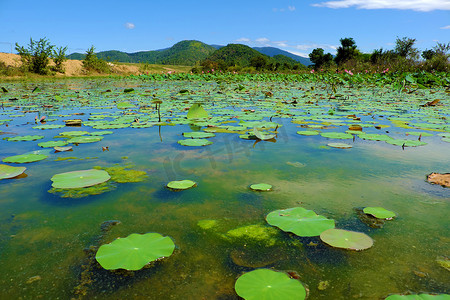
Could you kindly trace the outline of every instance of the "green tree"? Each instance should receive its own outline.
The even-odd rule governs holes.
[[[356,44],[353,38],[342,38],[344,39],[340,39],[341,46],[337,48],[337,54],[335,58],[335,62],[339,65],[351,59],[352,59],[356,58],[359,54]]]
[[[435,53],[436,54],[434,50],[427,49],[423,51],[421,55],[425,60],[429,60],[433,58],[434,55],[435,57]]]
[[[45,38],[41,38],[40,40],[36,41],[30,38],[30,42],[27,48],[20,46],[17,42],[15,45],[15,49],[21,57],[22,62],[24,67],[31,72],[44,75],[48,73],[48,66],[50,57],[52,56],[54,45],[51,45],[49,41]]]
[[[101,73],[108,73],[111,71],[106,61],[103,60],[98,58],[95,53],[95,47],[92,45],[86,52],[85,58],[83,59],[82,63],[84,68],[88,71],[93,71]]]
[[[254,67],[258,70],[261,70],[265,68],[268,62],[267,58],[261,55],[257,56],[256,56],[252,58],[251,58],[250,62],[250,66]]]
[[[52,58],[55,64],[55,68],[54,66],[55,71],[63,73],[64,71],[63,62],[67,60],[66,53],[68,47],[62,47],[62,46],[55,49],[53,49],[52,56]]]
[[[317,68],[321,68],[319,67],[330,65],[333,59],[332,55],[330,53],[324,54],[324,49],[320,48],[315,48],[309,55],[310,60],[314,63],[314,67]]]
[[[406,37],[401,38],[401,39],[397,37],[396,41],[395,50],[394,48],[395,53],[402,57],[414,60],[418,58],[419,54],[419,53],[418,49],[414,47],[414,45],[416,41],[416,39],[414,39]]]

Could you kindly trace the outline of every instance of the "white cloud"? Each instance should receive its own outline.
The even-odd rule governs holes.
[[[255,42],[265,44],[271,41],[267,38],[257,38],[255,41]]]
[[[128,22],[124,24],[125,28],[130,29],[130,30],[135,28],[135,24]]]
[[[248,38],[247,38],[244,37],[240,38],[234,41],[239,42],[248,42],[252,41]]]
[[[450,10],[450,0],[337,0],[335,1],[329,1],[313,4],[311,5],[317,7],[340,8],[344,8],[355,7],[359,9],[391,9],[410,10],[428,12],[426,11],[441,10]]]
[[[440,29],[450,29],[450,25],[448,25],[446,26],[440,27]]]

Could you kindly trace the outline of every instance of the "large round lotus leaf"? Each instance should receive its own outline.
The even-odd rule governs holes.
[[[390,144],[400,146],[413,147],[427,145],[427,143],[425,142],[420,141],[416,140],[395,139],[393,139],[385,141]]]
[[[102,170],[92,169],[87,170],[82,170],[63,173],[58,174],[54,175],[51,179],[53,182],[51,187],[57,188],[66,189],[87,187],[96,185],[107,181],[110,179],[110,175],[106,171]]]
[[[364,134],[359,136],[361,137],[361,138],[366,140],[383,141],[389,142],[389,141],[393,140],[393,138],[387,135],[383,134]]]
[[[89,132],[85,131],[65,131],[67,132],[62,132],[58,134],[61,136],[71,136],[69,137],[81,136],[90,134]]]
[[[327,146],[335,148],[343,149],[347,149],[352,148],[352,146],[348,144],[342,143],[328,143]]]
[[[433,136],[433,134],[426,132],[406,132],[406,135],[420,136],[425,137]]]
[[[416,294],[414,295],[391,295],[384,299],[387,300],[450,300],[450,295],[446,294],[433,295],[427,294]]]
[[[135,108],[135,105],[132,104],[128,102],[119,102],[121,103],[117,103],[117,107],[118,109],[122,109]]]
[[[206,132],[186,132],[182,134],[184,135],[183,136],[187,138],[205,138],[214,137],[215,135],[214,133]]]
[[[31,128],[35,129],[39,129],[43,130],[48,129],[53,129],[65,127],[65,125],[48,124],[43,124],[45,125],[38,125]]]
[[[277,210],[270,213],[266,216],[266,220],[270,225],[275,226],[286,232],[291,232],[299,236],[307,237],[312,236],[317,236],[327,229],[334,228],[335,226],[334,220],[318,215],[313,211],[300,207],[291,208],[282,210]]]
[[[44,137],[45,136],[33,135],[27,135],[25,136],[19,136],[6,138],[6,140],[11,141],[34,141],[39,139],[43,139]]]
[[[3,179],[7,179],[16,177],[23,173],[26,169],[25,167],[15,167],[7,165],[0,164],[0,180]]]
[[[12,163],[29,163],[39,161],[44,159],[48,157],[48,155],[42,154],[21,154],[23,155],[18,155],[7,157],[2,160],[3,162]]]
[[[336,229],[332,228],[322,232],[320,235],[321,240],[327,244],[334,247],[339,248],[354,250],[364,250],[369,248],[373,246],[373,241],[370,237],[363,233],[350,231],[341,229]]]
[[[167,184],[167,187],[171,189],[178,190],[183,190],[191,188],[195,186],[196,186],[196,182],[189,180],[182,180],[178,181],[172,181]]]
[[[195,119],[206,118],[208,117],[208,113],[202,108],[201,104],[193,104],[189,109],[187,116],[188,119]]]
[[[322,135],[321,136],[328,138],[341,139],[353,139],[353,135],[351,134],[340,132],[324,132],[320,134]]]
[[[78,144],[83,143],[90,143],[97,142],[103,139],[103,136],[81,136],[79,137],[75,137],[68,140],[67,142],[70,143]]]
[[[97,131],[89,133],[91,135],[95,136],[99,136],[113,134],[113,131]]]
[[[306,295],[306,291],[302,284],[298,280],[290,278],[287,274],[267,269],[258,269],[244,274],[238,278],[235,284],[235,292],[241,297],[247,300],[286,300],[293,299],[298,300],[305,299]]]
[[[155,260],[172,255],[175,246],[171,238],[165,237],[157,233],[137,234],[133,233],[126,238],[118,238],[111,243],[100,246],[96,254],[96,259],[103,268],[110,270],[120,269],[133,270],[140,270],[148,263]]]
[[[64,146],[68,144],[66,141],[48,141],[46,142],[37,143],[39,144],[37,145],[44,148],[49,147],[59,147]]]
[[[303,131],[297,131],[297,134],[302,135],[308,136],[319,135],[320,132],[318,131],[309,130],[305,130]]]
[[[181,145],[186,146],[204,146],[213,144],[214,143],[205,139],[186,139],[184,140],[180,140],[177,142]]]
[[[257,191],[270,191],[272,189],[272,185],[263,183],[258,183],[260,184],[254,184],[250,185],[250,189]]]
[[[382,219],[391,219],[395,217],[396,215],[394,212],[387,210],[382,207],[367,207],[363,209],[363,211],[365,214],[369,214],[377,218]]]

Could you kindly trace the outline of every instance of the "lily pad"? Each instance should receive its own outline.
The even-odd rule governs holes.
[[[261,131],[256,127],[253,128],[253,133],[258,139],[263,140],[268,140],[272,139],[276,137],[276,134],[264,132],[265,131]]]
[[[3,179],[8,179],[16,177],[22,174],[26,169],[25,167],[15,167],[7,165],[1,164],[0,165],[0,180]]]
[[[386,140],[387,143],[398,146],[413,147],[427,145],[427,143],[425,142],[420,141],[416,140],[395,139],[389,139],[391,140]]]
[[[352,145],[347,144],[343,143],[329,143],[326,145],[334,148],[345,149],[353,148],[352,147]]]
[[[340,139],[353,139],[353,135],[351,134],[340,132],[324,132],[320,134],[320,135],[327,138]]]
[[[3,162],[12,163],[29,163],[39,161],[44,159],[48,157],[48,155],[42,154],[21,154],[23,155],[18,155],[7,157],[2,160]]]
[[[174,190],[184,190],[189,189],[196,186],[197,184],[196,182],[189,180],[181,180],[179,181],[172,181],[167,184],[167,187]]]
[[[254,184],[250,185],[250,189],[254,190],[255,191],[268,191],[272,190],[272,185],[263,183],[258,183],[260,184]]]
[[[45,148],[50,147],[59,147],[64,146],[68,144],[66,141],[46,141],[48,142],[44,142],[38,143],[38,146]]]
[[[69,143],[77,144],[84,143],[90,143],[97,142],[103,139],[103,136],[79,136],[81,137],[76,137],[72,138],[67,141]]]
[[[373,246],[373,241],[370,237],[363,233],[351,231],[340,229],[333,229],[324,230],[320,235],[321,240],[325,243],[333,247],[346,249],[359,251],[367,249]]]
[[[305,237],[318,236],[324,231],[335,227],[334,220],[318,215],[314,211],[299,207],[295,207],[293,208],[273,211],[266,216],[266,220],[270,225],[275,226],[286,232],[291,232],[299,236]]]
[[[33,135],[27,135],[25,136],[20,136],[5,138],[6,140],[11,141],[33,141],[41,139],[45,138],[43,137],[45,136]]]
[[[111,177],[106,171],[102,170],[92,169],[87,170],[82,170],[63,173],[58,174],[54,175],[51,179],[53,182],[51,187],[63,189],[79,188],[93,186],[108,181]]]
[[[189,109],[187,116],[188,119],[197,119],[206,118],[208,117],[208,113],[202,108],[201,104],[194,103],[196,104],[192,104],[192,105]]]
[[[262,299],[269,300],[279,300],[281,299],[286,300],[293,299],[300,300],[306,298],[306,291],[302,284],[298,280],[290,278],[287,274],[267,269],[259,269],[240,275],[235,284],[235,292],[241,297],[247,300],[258,300]]]
[[[369,214],[379,219],[385,219],[389,220],[394,218],[397,215],[393,212],[385,209],[386,208],[380,207],[367,207],[363,209],[363,211],[365,214]]]
[[[207,138],[214,137],[215,135],[214,133],[206,132],[186,132],[182,134],[184,135],[183,136],[187,138]]]
[[[102,267],[108,270],[122,269],[131,270],[139,270],[141,269],[150,262],[166,257],[171,256],[174,250],[175,245],[170,237],[164,237],[158,233],[154,233],[138,234],[134,233],[125,238],[118,238],[109,244],[101,245],[96,254],[96,259]]]
[[[305,130],[303,131],[297,131],[297,134],[301,135],[310,136],[319,135],[320,132],[318,131],[309,130]]]
[[[187,139],[183,140],[179,140],[178,143],[179,144],[185,146],[205,146],[213,144],[214,143],[210,141],[205,139]]]
[[[387,300],[448,300],[450,299],[450,295],[446,294],[433,295],[429,294],[415,294],[411,295],[391,295],[384,299]]]

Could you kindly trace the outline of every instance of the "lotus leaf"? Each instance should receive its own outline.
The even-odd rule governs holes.
[[[55,125],[49,124],[46,124],[42,125],[38,125],[31,128],[35,129],[39,129],[42,130],[49,129],[53,129],[65,127],[65,125],[59,125],[53,124]]]
[[[413,295],[391,295],[384,299],[387,300],[450,300],[450,295],[446,294],[433,295],[429,294],[415,294]]]
[[[67,141],[69,143],[77,144],[84,143],[90,143],[97,142],[103,139],[103,136],[79,136],[81,137],[76,137],[72,138]]]
[[[98,195],[115,189],[116,185],[112,184],[111,179],[110,181],[88,187],[68,189],[53,188],[47,191],[50,193],[57,194],[61,197],[64,198],[79,198],[86,197],[92,195]]]
[[[433,136],[433,134],[426,132],[406,132],[407,135],[419,136],[426,137]]]
[[[134,108],[136,107],[132,104],[127,102],[119,102],[121,103],[117,103],[117,105],[116,105],[118,109],[123,109]]]
[[[320,134],[320,135],[327,138],[342,139],[353,139],[353,135],[347,133],[339,132],[324,132]]]
[[[345,149],[353,148],[352,147],[352,146],[348,144],[342,143],[329,143],[326,145],[334,148]]]
[[[205,146],[213,144],[214,143],[210,141],[205,139],[187,139],[183,140],[179,140],[178,143],[179,144],[185,146]]]
[[[62,132],[58,134],[61,136],[71,136],[69,137],[81,136],[90,134],[89,132],[85,131],[65,131],[67,132]]]
[[[276,134],[268,133],[261,131],[256,127],[253,128],[253,133],[258,139],[263,140],[268,140],[272,139],[276,137]]]
[[[0,180],[3,179],[7,179],[16,177],[22,174],[26,169],[25,167],[15,167],[7,165],[1,164],[0,165]]]
[[[320,237],[323,242],[329,245],[337,248],[341,248],[358,251],[367,249],[373,246],[373,241],[370,237],[363,233],[351,231],[340,229],[336,229],[332,228],[324,231],[320,234]]]
[[[80,188],[92,186],[108,181],[111,177],[106,171],[102,170],[92,169],[87,170],[82,170],[63,173],[58,174],[54,175],[51,179],[53,182],[52,187],[56,188],[65,189]]]
[[[420,141],[416,140],[395,139],[390,139],[392,140],[386,140],[387,143],[394,145],[400,146],[413,147],[427,145],[427,143],[425,142]]]
[[[131,270],[139,270],[141,269],[150,262],[166,257],[171,256],[174,250],[175,245],[170,237],[164,237],[157,233],[138,234],[134,233],[125,238],[118,238],[109,244],[101,245],[96,254],[96,259],[102,267],[108,270],[122,269]]]
[[[240,275],[235,284],[235,292],[241,297],[247,300],[281,300],[279,299],[287,300],[291,299],[300,300],[306,298],[306,291],[302,284],[298,280],[290,278],[287,274],[267,269],[259,269]]]
[[[319,135],[320,132],[318,131],[308,130],[304,130],[306,131],[297,131],[297,134],[302,135],[308,136]]]
[[[272,185],[263,183],[258,183],[260,184],[254,184],[250,185],[250,189],[257,191],[270,191],[272,189]]]
[[[266,216],[267,221],[270,225],[275,226],[286,232],[291,232],[299,236],[308,237],[320,235],[325,230],[336,227],[335,226],[334,220],[316,214],[314,211],[305,209],[301,207],[296,207],[292,208],[273,211]]]
[[[48,141],[46,142],[37,143],[39,144],[37,145],[44,148],[49,147],[59,147],[64,146],[68,144],[66,141]]]
[[[188,119],[197,119],[206,118],[208,117],[208,113],[205,111],[201,105],[201,104],[194,103],[189,109],[187,116]]]
[[[369,134],[365,133],[367,134],[360,135],[361,138],[366,140],[383,141],[389,142],[394,139],[393,138],[387,135],[383,134]]]
[[[196,182],[189,180],[181,180],[179,181],[172,181],[167,184],[167,187],[174,190],[182,190],[189,189],[196,186],[197,184]]]
[[[91,135],[95,136],[99,136],[113,134],[113,131],[97,131],[89,133]]]
[[[182,134],[184,135],[183,136],[187,138],[207,138],[214,137],[215,135],[214,133],[206,132],[186,132]]]
[[[48,157],[48,155],[42,154],[21,154],[23,155],[18,155],[12,156],[5,158],[2,160],[3,162],[12,163],[29,163],[39,161],[44,159]]]
[[[395,217],[396,215],[394,212],[387,210],[382,207],[367,207],[363,209],[363,211],[365,214],[369,214],[379,219],[385,219],[389,220]]]
[[[43,137],[45,136],[33,135],[27,135],[25,136],[20,136],[5,138],[6,140],[11,141],[33,141],[41,139],[45,138]]]

